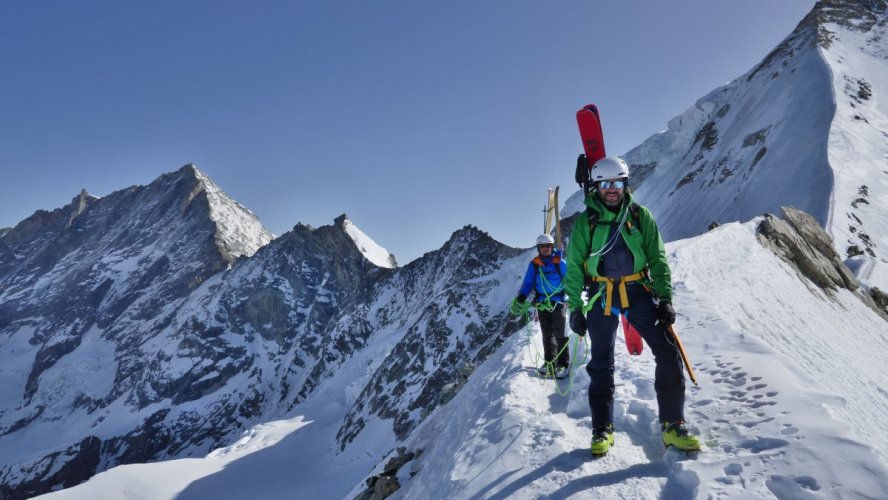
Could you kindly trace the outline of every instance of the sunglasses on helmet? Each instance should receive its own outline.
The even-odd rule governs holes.
[[[598,181],[597,185],[601,189],[608,189],[612,187],[616,189],[621,189],[625,188],[626,182],[622,180],[611,181],[609,180]]]

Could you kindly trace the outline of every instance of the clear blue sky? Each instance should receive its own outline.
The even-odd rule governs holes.
[[[333,0],[315,1],[83,1],[0,2],[0,227],[13,226],[36,210],[63,207],[83,188],[98,196],[136,184],[144,184],[187,163],[195,163],[237,200],[254,211],[271,231],[282,235],[298,222],[321,226],[344,212],[368,235],[395,254],[401,265],[441,245],[453,231],[470,222],[509,245],[529,247],[542,227],[541,212],[548,185],[561,184],[565,197],[574,191],[573,172],[580,145],[573,113],[590,101],[601,108],[608,153],[622,154],[659,130],[703,95],[749,70],[788,34],[813,6],[814,0],[557,1],[522,0],[446,1]]]

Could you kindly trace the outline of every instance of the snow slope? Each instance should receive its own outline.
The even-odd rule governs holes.
[[[888,285],[888,217],[888,98],[888,48],[884,40],[888,33],[884,15],[874,19],[864,19],[852,26],[843,26],[833,22],[825,25],[834,36],[822,55],[830,66],[836,110],[829,136],[828,159],[834,171],[835,182],[832,198],[833,209],[828,230],[832,234],[841,255],[850,257],[859,252],[853,259],[858,277],[867,284],[886,290]]]
[[[431,414],[402,445],[421,454],[398,472],[402,487],[394,498],[563,498],[593,494],[600,497],[654,498],[659,497],[762,498],[882,497],[888,489],[888,430],[870,424],[881,421],[888,409],[886,398],[888,332],[883,321],[846,290],[828,295],[798,277],[796,272],[756,242],[754,223],[725,225],[701,236],[666,245],[674,274],[678,328],[701,383],[688,389],[687,417],[706,445],[697,458],[663,450],[655,423],[657,411],[653,386],[653,360],[648,352],[637,358],[617,349],[616,446],[608,456],[594,461],[587,452],[591,433],[586,391],[588,377],[580,366],[573,371],[573,382],[561,382],[559,395],[553,382],[540,380],[532,373],[540,337],[535,327],[527,334],[516,334],[475,371],[454,399]],[[114,468],[75,488],[51,494],[46,498],[243,498],[349,498],[364,489],[363,480],[393,447],[390,425],[367,430],[343,453],[336,451],[334,435],[341,406],[349,400],[354,381],[366,377],[366,356],[351,360],[287,421],[257,426],[238,443],[201,459]],[[868,334],[866,344],[847,337],[849,325]],[[502,269],[520,280],[521,256]]]

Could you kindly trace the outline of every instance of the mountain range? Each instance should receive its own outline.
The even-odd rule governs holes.
[[[651,357],[618,357],[617,448],[602,461],[588,460],[587,374],[575,365],[569,380],[558,386],[532,376],[540,339],[536,325],[508,313],[532,251],[504,246],[473,225],[456,230],[445,244],[404,266],[343,215],[320,229],[300,224],[274,238],[254,216],[193,165],[101,198],[82,192],[63,208],[37,212],[0,236],[0,498],[25,498],[48,492],[68,498],[347,497],[462,498],[565,497],[594,488],[605,497],[773,496],[780,498],[879,496],[887,492],[888,432],[874,425],[888,410],[888,323],[883,291],[888,285],[888,194],[888,61],[886,1],[820,1],[785,40],[745,75],[711,92],[627,155],[635,197],[653,211],[666,240],[673,273],[678,324],[702,383],[689,391],[687,408],[707,447],[697,461],[663,451],[655,428]],[[567,219],[582,208],[582,193],[576,192],[561,211]],[[585,343],[571,336],[572,356],[579,366]]]

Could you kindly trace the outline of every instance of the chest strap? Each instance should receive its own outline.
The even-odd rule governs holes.
[[[629,275],[617,278],[613,278],[597,276],[587,276],[592,282],[602,282],[606,283],[606,301],[604,311],[604,316],[611,316],[613,290],[616,283],[620,296],[621,304],[623,309],[628,308],[629,304],[628,296],[626,287],[626,283],[638,281],[646,278],[644,271]]]

